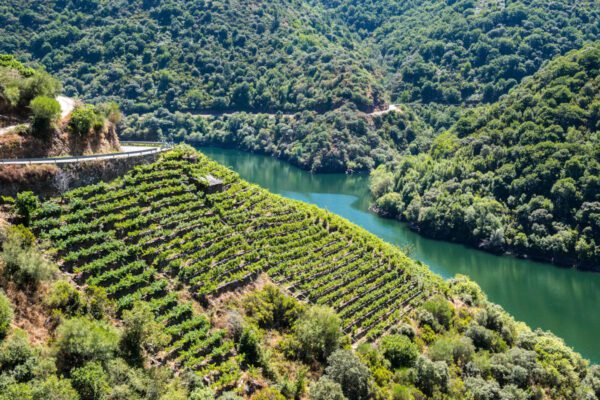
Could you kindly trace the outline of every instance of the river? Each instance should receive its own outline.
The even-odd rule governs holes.
[[[368,191],[368,174],[349,175],[341,174],[312,174],[268,156],[252,154],[230,149],[204,147],[199,149],[208,156],[239,173],[242,178],[283,196],[313,204],[337,214],[366,229],[384,240],[409,250],[410,256],[427,264],[434,272],[446,278],[459,274],[467,275],[481,286],[490,300],[500,305],[517,319],[526,322],[529,326],[551,331],[564,339],[566,343],[594,363],[600,363],[600,340],[597,336],[600,332],[600,274],[561,268],[548,264],[529,261],[506,256],[498,256],[456,244],[424,238],[409,229],[405,224],[398,221],[381,218],[368,211],[370,197]]]

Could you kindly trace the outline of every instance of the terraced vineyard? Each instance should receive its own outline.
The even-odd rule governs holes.
[[[200,305],[208,306],[213,297],[244,285],[264,273],[293,295],[308,302],[329,305],[341,315],[345,331],[356,341],[376,339],[396,323],[399,317],[436,291],[438,279],[424,267],[409,259],[398,250],[342,219],[318,208],[282,198],[241,180],[236,174],[189,148],[178,148],[163,155],[157,163],[137,167],[120,180],[73,190],[59,199],[45,203],[34,218],[33,227],[42,238],[49,239],[56,249],[64,270],[73,274],[82,283],[104,287],[109,295],[116,300],[119,312],[129,308],[137,301],[149,301],[159,320],[163,321],[172,337],[171,343],[159,360],[177,367],[193,369],[212,381],[216,388],[232,387],[241,372],[232,341],[227,338],[223,330],[215,329],[199,307],[185,299],[192,295]],[[210,186],[217,179],[223,183]]]

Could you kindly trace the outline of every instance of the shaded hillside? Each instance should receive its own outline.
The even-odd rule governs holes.
[[[545,396],[549,398],[577,399],[584,395],[595,399],[598,372],[551,334],[531,330],[488,301],[476,285],[461,277],[446,283],[396,249],[344,220],[320,209],[276,196],[241,180],[237,175],[190,149],[181,147],[163,155],[157,163],[138,167],[115,182],[80,188],[41,205],[31,216],[33,230],[53,248],[64,273],[91,293],[104,293],[114,308],[114,322],[124,319],[122,331],[107,327],[102,312],[91,319],[84,311],[70,311],[75,320],[65,316],[56,332],[60,368],[71,376],[74,388],[80,393],[91,385],[81,375],[83,370],[108,384],[96,388],[100,393],[116,395],[114,366],[135,361],[130,350],[135,349],[131,327],[151,326],[154,333],[164,333],[162,342],[144,338],[141,357],[183,373],[177,380],[160,390],[170,389],[168,398],[185,398],[194,390],[212,398],[228,390],[248,398],[294,398],[308,394],[310,399],[321,399],[324,393],[351,399],[385,398],[397,393],[418,398],[466,398],[492,392],[493,398]],[[128,339],[110,353],[88,353],[84,366],[64,364],[64,354],[71,354],[64,333],[84,325],[95,333],[80,333],[82,339],[106,331],[100,343],[110,350],[119,336]],[[41,378],[33,376],[5,386],[13,390],[39,387]],[[145,392],[124,379],[120,391]],[[164,384],[165,374],[156,384]]]
[[[531,79],[525,81],[498,104],[468,113],[449,132],[438,137],[428,154],[404,159],[396,165],[376,171],[373,175],[372,190],[377,199],[376,207],[381,213],[406,219],[424,234],[471,244],[493,251],[506,251],[565,264],[597,269],[600,261],[600,149],[598,139],[600,116],[600,46],[594,45],[554,60]]]

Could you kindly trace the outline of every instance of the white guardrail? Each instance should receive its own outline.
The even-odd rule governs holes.
[[[125,158],[137,157],[145,155],[160,153],[172,149],[173,145],[170,144],[166,145],[161,144],[153,148],[145,148],[141,150],[126,151],[117,153],[103,154],[84,156],[63,157],[53,158],[36,158],[14,159],[0,159],[0,165],[24,165],[47,164],[67,164],[101,160],[107,160]],[[148,145],[149,143],[145,142],[139,144]]]

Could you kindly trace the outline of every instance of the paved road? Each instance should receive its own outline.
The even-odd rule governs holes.
[[[104,160],[127,158],[159,153],[170,150],[172,147],[158,147],[136,146],[122,146],[122,151],[118,153],[103,154],[87,156],[71,157],[49,158],[14,159],[0,159],[0,166],[5,165],[27,165],[50,164],[68,164]]]

